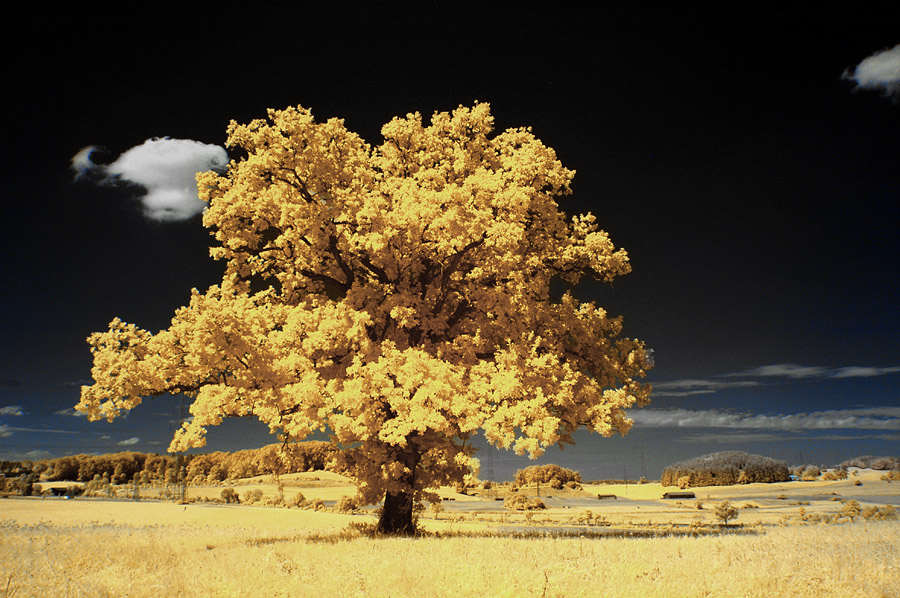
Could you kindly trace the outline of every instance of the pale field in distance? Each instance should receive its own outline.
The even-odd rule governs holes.
[[[590,511],[603,515],[612,527],[577,526],[570,522],[573,511],[561,508],[535,515],[527,530],[570,529],[583,537],[532,537],[488,536],[485,532],[503,525],[525,525],[524,514],[447,512],[437,515],[425,510],[421,522],[426,530],[445,532],[445,536],[408,539],[364,537],[347,531],[349,523],[375,522],[372,515],[252,506],[28,498],[0,500],[0,596],[317,596],[541,596],[695,597],[700,596],[900,597],[900,520],[808,525],[797,518],[798,510],[838,513],[844,500],[856,497],[862,504],[884,504],[883,498],[896,498],[900,484],[881,482],[875,473],[865,472],[847,481],[769,484],[692,489],[705,507],[698,511],[692,501],[661,501],[660,485],[585,488],[592,493],[616,494],[631,501],[600,501]],[[709,527],[714,523],[713,506],[724,498],[739,506],[750,501],[760,508],[740,510],[741,533],[643,538],[589,537],[598,531],[614,529],[672,529],[671,523],[696,521],[698,514]],[[309,498],[317,488],[336,494],[347,484],[326,476],[305,476],[285,487],[285,497],[299,489]],[[265,481],[250,480],[235,490],[267,485]],[[445,488],[441,494],[469,501]],[[866,503],[874,494],[880,501]]]

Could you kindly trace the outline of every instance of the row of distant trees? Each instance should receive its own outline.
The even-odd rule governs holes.
[[[123,452],[101,455],[77,455],[37,461],[0,461],[0,492],[27,494],[30,486],[39,482],[67,481],[88,482],[101,480],[105,483],[177,484],[186,481],[191,484],[213,483],[256,476],[328,469],[334,460],[335,448],[329,442],[310,441],[286,445],[273,444],[257,449],[178,456]],[[661,481],[663,486],[693,487],[764,482],[781,482],[789,480],[792,474],[801,480],[818,479],[822,472],[818,466],[796,466],[790,469],[784,461],[737,451],[724,451],[676,463],[664,469]],[[534,485],[555,488],[578,488],[582,482],[580,473],[554,465],[535,465],[518,471],[512,484],[513,488]],[[845,461],[837,467],[837,479],[846,479],[846,468],[853,467],[892,471],[900,471],[900,458],[863,456]]]
[[[96,479],[105,479],[114,484],[121,484],[137,482],[143,484],[175,484],[185,480],[189,483],[206,483],[271,474],[279,474],[326,469],[333,458],[335,450],[329,442],[311,441],[286,445],[274,444],[257,449],[251,449],[234,452],[215,452],[206,454],[177,456],[139,453],[131,451],[100,455],[76,455],[36,461],[0,461],[0,476],[4,481],[27,479],[28,483],[62,481],[89,482]]]
[[[900,470],[900,458],[884,456],[862,456],[847,460],[841,463],[839,467],[843,469],[850,467],[854,467],[866,469],[881,470],[885,471],[892,470]]]

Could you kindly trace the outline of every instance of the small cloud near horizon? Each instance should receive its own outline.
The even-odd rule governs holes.
[[[0,407],[0,416],[4,415],[15,416],[20,416],[24,415],[23,407],[16,405],[11,405],[9,406]]]
[[[76,417],[86,417],[85,413],[78,411],[72,407],[61,409],[55,412],[56,415],[60,415]]]
[[[851,80],[856,83],[856,89],[868,89],[881,91],[887,97],[892,97],[896,103],[900,98],[900,43],[892,48],[877,52],[861,61],[852,71],[848,69],[843,73],[842,78]]]
[[[228,155],[223,147],[194,140],[163,137],[148,139],[143,144],[130,148],[109,164],[98,164],[92,161],[92,155],[98,148],[94,146],[83,147],[71,160],[71,167],[75,173],[75,179],[93,178],[102,184],[126,183],[140,186],[146,191],[140,198],[145,216],[150,220],[166,222],[187,220],[201,213],[206,205],[198,196],[195,175],[210,170],[223,172],[228,162]]]
[[[117,443],[117,445],[122,446],[132,446],[137,444],[140,442],[140,438],[136,437],[132,437],[125,440],[123,440]]]

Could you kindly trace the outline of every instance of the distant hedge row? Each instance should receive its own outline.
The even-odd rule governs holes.
[[[855,467],[864,469],[885,470],[896,470],[900,469],[900,461],[897,457],[883,456],[862,456],[847,460],[841,463],[839,467],[843,469],[850,467]]]
[[[682,487],[715,486],[762,482],[768,483],[789,481],[790,472],[785,462],[762,456],[736,451],[724,451],[680,462],[669,466],[663,472],[661,482],[663,486],[678,486]]]
[[[189,483],[207,483],[274,473],[278,474],[327,469],[334,457],[335,449],[332,444],[322,441],[307,441],[284,446],[277,444],[234,452],[216,452],[198,455],[150,455],[131,451],[100,455],[77,455],[27,462],[0,461],[0,478],[32,477],[34,481],[70,481],[87,482],[100,478],[116,484],[130,483],[136,481],[142,483],[177,483],[186,475]]]

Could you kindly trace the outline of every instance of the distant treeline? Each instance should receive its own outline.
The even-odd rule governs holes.
[[[102,477],[114,484],[138,482],[147,484],[156,483],[174,484],[185,480],[189,483],[207,483],[276,473],[280,474],[327,469],[335,451],[332,444],[322,441],[310,441],[286,445],[274,444],[260,448],[232,452],[215,452],[206,454],[177,456],[124,452],[100,455],[78,455],[35,461],[0,461],[0,476],[5,479],[26,477],[29,482],[77,481],[88,482]]]
[[[680,462],[667,467],[663,472],[661,482],[663,486],[678,486],[682,488],[702,486],[714,486],[761,482],[782,482],[790,480],[790,472],[785,462],[762,456],[736,451],[724,451]]]
[[[847,460],[841,463],[839,467],[844,470],[849,467],[853,467],[865,469],[882,470],[896,470],[900,469],[900,461],[897,457],[881,456],[862,456]]]

